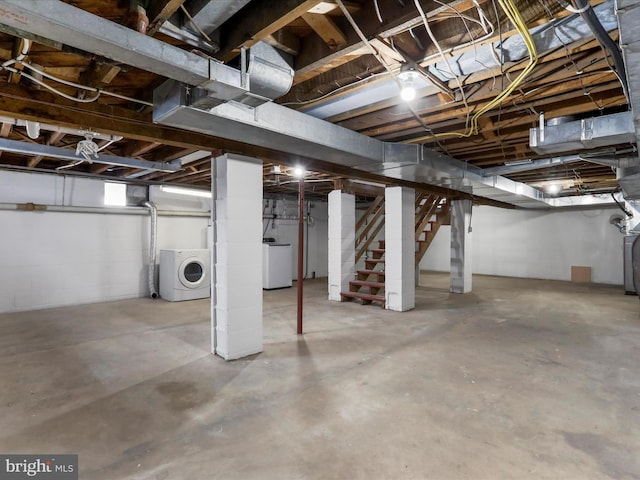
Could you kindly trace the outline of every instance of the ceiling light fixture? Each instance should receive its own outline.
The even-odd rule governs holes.
[[[558,184],[551,184],[547,186],[547,192],[550,194],[554,195],[560,192],[561,188],[562,187]]]
[[[293,171],[293,175],[298,178],[302,178],[305,174],[305,169],[299,166],[296,166]]]
[[[204,190],[194,189],[179,187],[168,186],[162,185],[161,190],[166,193],[170,193],[182,195],[199,197],[208,198],[212,198],[212,192]]]
[[[505,167],[506,166],[516,166],[527,165],[533,163],[533,159],[523,159],[519,160],[508,161],[504,162]]]
[[[400,93],[401,97],[404,101],[408,102],[414,99],[416,95],[416,90],[414,84],[415,80],[420,76],[415,63],[406,63],[401,66],[400,72],[397,76],[402,88]]]

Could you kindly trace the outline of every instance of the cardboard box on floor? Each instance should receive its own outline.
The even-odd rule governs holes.
[[[591,267],[587,266],[571,266],[571,281],[577,283],[591,283]]]

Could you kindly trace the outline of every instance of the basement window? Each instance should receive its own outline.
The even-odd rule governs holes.
[[[109,206],[127,206],[126,189],[126,184],[120,183],[110,183],[108,182],[104,184],[104,205]]]

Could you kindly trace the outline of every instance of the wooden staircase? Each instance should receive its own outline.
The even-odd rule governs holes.
[[[385,304],[385,296],[384,292],[385,284],[385,240],[378,240],[378,248],[368,250],[371,244],[384,226],[384,193],[377,196],[356,225],[356,253],[355,257],[356,263],[370,251],[370,256],[365,257],[365,269],[356,271],[356,279],[349,282],[349,291],[340,293],[343,301],[358,300],[364,305],[373,304],[378,304],[384,308]],[[415,254],[415,265],[418,266],[441,225],[450,223],[450,201],[444,197],[431,194],[419,193],[416,195],[415,232],[416,249]]]
[[[415,233],[416,247],[415,264],[417,268],[428,248],[432,242],[440,226],[450,224],[450,201],[445,197],[441,197],[436,195],[422,194],[418,194],[416,202],[416,212]]]
[[[349,286],[350,291],[341,293],[342,300],[347,300],[358,299],[364,305],[375,303],[379,304],[384,308],[385,300],[384,292],[385,282],[384,260],[385,246],[385,240],[378,240],[378,248],[371,250],[372,258],[365,259],[365,269],[356,271],[356,280],[350,281]]]

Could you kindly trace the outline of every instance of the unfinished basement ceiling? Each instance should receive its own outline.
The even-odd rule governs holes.
[[[564,0],[514,1],[538,48],[536,67],[527,68],[530,59],[518,32],[497,0],[452,2],[396,0],[324,1],[231,1],[176,0],[125,2],[78,0],[65,3],[180,48],[239,67],[241,49],[263,41],[290,55],[294,72],[292,88],[275,102],[385,142],[419,143],[480,169],[491,169],[553,157],[574,158],[544,167],[501,174],[543,191],[559,185],[559,195],[604,194],[618,188],[614,168],[576,157],[576,149],[552,155],[535,153],[529,146],[529,129],[538,126],[541,113],[547,119],[574,120],[627,111],[629,107],[611,58],[576,15],[563,6]],[[92,138],[100,149],[101,164],[79,156],[77,161],[65,160],[45,154],[1,152],[2,167],[100,175],[121,180],[174,183],[209,188],[210,164],[208,152],[231,151],[263,158],[266,194],[296,192],[285,167],[302,161],[314,173],[305,187],[312,193],[323,196],[334,187],[334,180],[357,177],[391,184],[392,180],[328,163],[321,158],[304,158],[231,140],[152,123],[153,92],[167,77],[39,36],[0,24],[0,56],[6,67],[0,73],[0,140],[64,148],[75,154],[78,142],[97,133],[116,137]],[[417,96],[410,104],[401,100],[396,80],[400,67],[414,62],[418,65]],[[591,2],[606,30],[617,41],[618,30],[612,0]],[[110,155],[170,165],[166,172],[108,162]],[[635,145],[628,142],[590,149],[601,156],[635,153]],[[527,69],[528,73],[506,99],[494,100]],[[282,175],[273,172],[277,165],[283,165]],[[40,122],[40,128],[25,121]],[[58,0],[41,0],[40,5]]]

